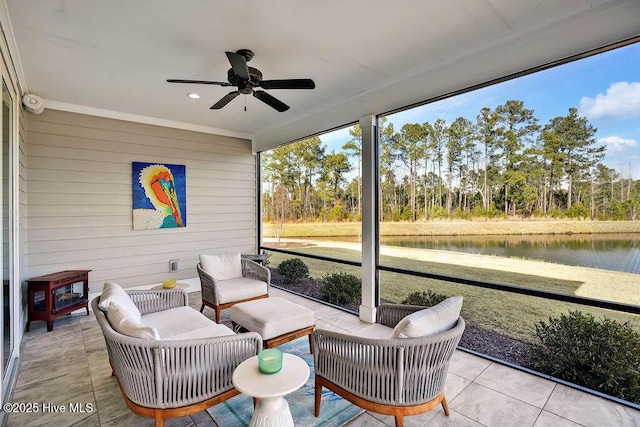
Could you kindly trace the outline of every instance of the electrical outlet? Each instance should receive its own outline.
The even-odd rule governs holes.
[[[170,260],[169,263],[169,272],[174,272],[179,270],[179,260],[175,259],[176,260]]]

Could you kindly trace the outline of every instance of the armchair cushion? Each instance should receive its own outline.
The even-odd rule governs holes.
[[[131,337],[145,339],[152,339],[156,340],[161,339],[156,327],[144,325],[135,319],[128,311],[117,304],[110,304],[107,314],[107,318],[113,329],[120,333]]]
[[[228,335],[234,335],[234,331],[223,325],[217,324],[204,316],[199,312],[188,306],[176,307],[166,310],[149,314],[142,316],[142,324],[149,326],[153,325],[157,331],[160,339],[180,340],[213,337]]]
[[[393,329],[378,323],[374,323],[364,327],[356,329],[352,329],[349,333],[355,336],[371,339],[389,339],[392,337]]]
[[[141,319],[141,313],[135,304],[123,289],[115,283],[111,282],[105,282],[100,300],[99,307],[102,311],[107,312],[109,311],[111,305],[117,305],[122,310],[126,311],[131,319],[133,319],[136,323],[140,323]]]
[[[236,254],[210,255],[201,254],[199,257],[202,268],[216,280],[225,280],[242,277],[242,272],[241,257],[240,252]]]
[[[396,326],[393,330],[391,338],[412,338],[433,335],[453,328],[458,320],[462,305],[463,297],[459,296],[455,297],[451,297],[433,307],[418,311],[403,318]]]
[[[266,282],[247,278],[241,277],[218,281],[215,291],[217,293],[218,303],[222,304],[239,301],[264,295],[268,293],[268,286]]]

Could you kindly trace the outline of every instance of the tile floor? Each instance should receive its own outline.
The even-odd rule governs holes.
[[[135,415],[129,411],[111,374],[103,338],[99,327],[93,315],[72,315],[56,321],[52,332],[47,333],[45,322],[34,322],[23,340],[21,351],[21,362],[15,388],[10,401],[15,403],[42,402],[52,403],[47,413],[10,414],[6,421],[7,426],[153,426],[153,420]],[[440,408],[424,414],[404,418],[406,426],[515,426],[519,427],[608,426],[640,426],[640,411],[599,398],[553,382],[494,363],[458,350],[451,363],[446,389],[451,415],[447,418]],[[279,290],[273,289],[272,295],[283,297],[314,310],[318,327],[347,330],[359,327],[361,322],[355,316]],[[381,427],[394,425],[393,418],[365,412],[349,423],[349,427]],[[216,426],[206,411],[193,416],[169,420],[167,426]],[[84,412],[54,412],[61,404],[68,408],[70,402],[81,404]],[[200,301],[199,293],[191,293],[190,304],[199,309]],[[214,312],[206,307],[205,314],[213,319]],[[223,319],[229,314],[227,309],[223,314]]]

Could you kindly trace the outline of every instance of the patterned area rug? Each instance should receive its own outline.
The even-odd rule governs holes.
[[[342,426],[363,412],[363,410],[336,395],[330,391],[323,389],[321,415],[317,419],[314,415],[314,377],[313,358],[309,351],[308,338],[304,337],[277,347],[284,352],[294,354],[304,359],[309,366],[311,371],[309,379],[301,388],[285,397],[288,403],[296,426],[310,426],[337,427]],[[253,412],[253,401],[251,397],[241,394],[206,410],[220,427],[234,426],[249,426]]]

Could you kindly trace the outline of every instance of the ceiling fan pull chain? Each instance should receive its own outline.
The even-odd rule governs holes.
[[[244,109],[245,113],[247,111],[246,102],[246,93],[244,96]]]

